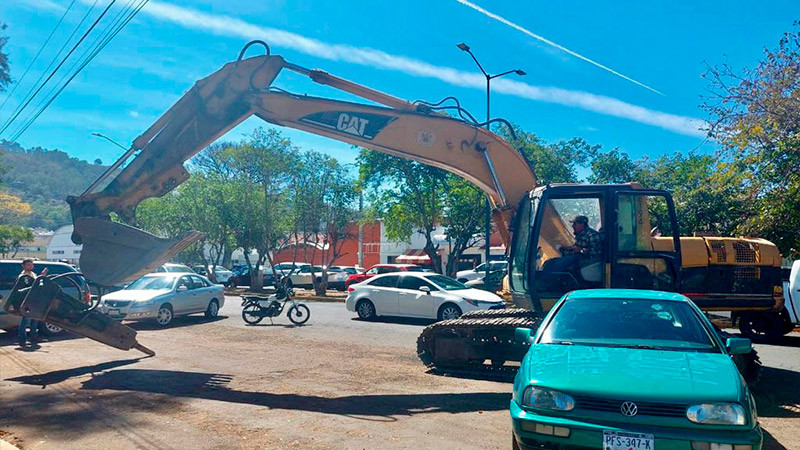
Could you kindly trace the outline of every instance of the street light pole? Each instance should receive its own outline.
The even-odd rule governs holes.
[[[499,74],[491,75],[487,73],[471,51],[469,46],[464,43],[459,43],[457,47],[470,55],[485,77],[486,79],[486,120],[485,127],[490,130],[490,123],[491,118],[490,111],[490,102],[491,80],[512,73],[523,76],[527,73],[520,69],[510,70]],[[484,286],[488,288],[490,270],[489,269],[490,248],[491,226],[491,207],[489,197],[487,194],[485,205],[485,245],[484,264],[485,269]]]

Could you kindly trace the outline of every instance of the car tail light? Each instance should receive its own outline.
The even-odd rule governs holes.
[[[347,289],[348,292],[352,292],[356,289],[352,286],[349,286]]]

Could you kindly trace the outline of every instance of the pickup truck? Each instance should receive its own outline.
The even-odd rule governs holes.
[[[800,325],[800,260],[795,260],[791,267],[783,269],[784,278],[783,283],[784,304],[783,309],[777,312],[749,311],[738,311],[733,313],[731,317],[734,324],[738,323],[739,330],[746,337],[759,342],[773,342],[778,340],[784,335],[790,332]]]

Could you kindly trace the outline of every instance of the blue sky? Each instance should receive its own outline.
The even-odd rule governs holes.
[[[701,77],[706,65],[726,62],[737,68],[757,65],[765,46],[774,47],[800,11],[797,1],[775,1],[762,8],[745,1],[713,2],[523,2],[475,0],[473,4],[490,12],[492,17],[458,0],[412,1],[400,3],[357,1],[217,1],[153,0],[77,78],[19,140],[22,145],[58,148],[80,158],[111,163],[122,150],[89,134],[99,131],[127,145],[198,80],[235,58],[243,45],[251,39],[263,39],[271,44],[273,53],[305,67],[317,68],[403,98],[435,101],[452,94],[479,119],[485,116],[485,93],[481,76],[470,57],[455,47],[465,41],[490,73],[519,68],[527,72],[525,77],[510,76],[493,81],[492,116],[506,118],[550,141],[580,136],[607,149],[618,147],[635,158],[679,151],[713,152],[716,148],[697,130],[705,116],[698,106],[707,84]],[[66,0],[5,0],[0,8],[0,22],[5,22],[13,77],[18,80],[70,1]],[[78,0],[48,46],[0,114],[4,121],[94,0]],[[348,164],[356,154],[349,146],[301,132],[283,129],[299,146],[329,152]],[[282,75],[274,84],[293,92],[347,98],[297,75]],[[567,53],[497,19],[497,16],[656,90],[659,94]],[[222,138],[234,141],[263,123],[252,117]],[[111,0],[99,0],[93,16]]]

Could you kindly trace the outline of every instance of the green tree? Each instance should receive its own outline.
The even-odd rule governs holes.
[[[445,206],[444,218],[445,234],[449,240],[448,251],[448,260],[445,271],[448,276],[454,277],[459,268],[458,263],[466,250],[478,244],[481,240],[481,234],[483,230],[484,216],[485,193],[467,181],[450,173],[447,178],[447,188],[445,189],[443,202]]]
[[[742,178],[740,197],[746,208],[743,212],[743,218],[737,229],[740,233],[761,236],[774,242],[785,255],[800,255],[800,178],[800,21],[796,21],[791,32],[785,33],[775,49],[765,49],[762,61],[754,68],[737,70],[726,64],[709,68],[705,76],[709,83],[710,94],[704,98],[703,108],[709,113],[709,135],[723,145],[722,155],[727,164],[724,174],[734,178]]]
[[[446,188],[448,174],[444,170],[412,161],[369,150],[362,149],[358,157],[359,169],[359,182],[367,190],[372,209],[371,214],[382,219],[385,225],[387,239],[406,240],[414,233],[421,233],[425,239],[424,251],[431,261],[435,271],[442,273],[442,261],[438,252],[440,244],[433,238],[436,226],[443,223],[444,209],[443,194]]]
[[[298,148],[277,130],[257,128],[253,134],[238,144],[222,144],[211,147],[192,162],[200,170],[216,174],[225,181],[230,192],[226,197],[220,211],[231,229],[235,244],[243,249],[247,264],[257,269],[252,271],[251,287],[256,291],[262,288],[261,266],[267,262],[273,267],[272,254],[281,242],[285,241],[290,224],[287,201],[290,183],[298,163]],[[257,261],[250,261],[250,253],[254,249],[257,254]],[[273,274],[278,277],[273,268]]]
[[[514,129],[516,137],[504,129],[499,130],[500,135],[523,154],[530,163],[539,184],[576,182],[580,181],[578,170],[588,166],[600,149],[601,145],[591,145],[582,138],[577,137],[552,143],[547,143],[533,133],[525,131],[515,125]]]
[[[4,52],[3,47],[7,44],[8,40],[8,36],[0,36],[0,92],[4,92],[9,84],[13,81],[10,76],[10,70],[8,57],[7,53]],[[0,31],[4,31],[8,25],[5,24],[0,24]]]
[[[327,267],[334,264],[342,254],[343,243],[349,238],[350,226],[356,215],[353,206],[357,193],[354,179],[337,160],[321,153],[311,150],[301,155],[292,180],[289,197],[290,213],[292,220],[292,240],[296,254],[302,246],[303,258],[307,261],[316,261],[318,257],[322,261],[323,267],[319,277],[312,266],[312,282],[316,295],[326,296],[328,277]]]
[[[35,237],[33,231],[29,228],[17,225],[0,225],[0,255],[4,258],[9,257],[13,258],[17,253],[22,244],[32,241]]]
[[[604,184],[612,184],[629,182],[634,181],[638,167],[636,163],[631,159],[627,153],[624,153],[615,148],[609,152],[597,153],[592,160],[590,165],[591,169],[591,174],[588,178],[589,183]]]

